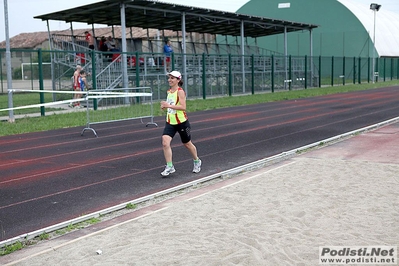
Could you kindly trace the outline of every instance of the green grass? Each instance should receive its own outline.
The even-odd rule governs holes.
[[[13,103],[14,107],[17,106],[25,106],[32,105],[40,103],[40,94],[38,93],[32,94],[34,93],[14,93],[13,96]],[[20,109],[14,110],[14,114],[16,115],[23,114],[27,114],[35,112],[40,112],[40,108],[29,108],[25,109]],[[0,95],[0,109],[4,109],[8,108],[8,94],[4,94]],[[52,95],[48,93],[43,93],[44,98],[42,100],[46,103],[52,102]],[[59,110],[59,108],[46,108],[46,111]],[[8,112],[0,112],[0,116],[8,115]]]
[[[12,135],[17,134],[33,132],[45,131],[55,129],[86,125],[86,112],[72,112],[74,113],[62,114],[47,115],[43,117],[25,117],[20,119],[16,119],[15,123],[10,123],[5,121],[1,122],[0,131],[0,136]]]
[[[137,207],[137,205],[135,204],[129,203],[126,205],[126,209],[132,210],[130,209],[136,209]]]
[[[55,235],[63,235],[72,231],[79,230],[88,226],[91,225],[98,223],[102,220],[101,219],[93,217],[85,221],[75,224],[70,224],[66,227],[62,229],[55,231]],[[50,238],[50,236],[46,237],[49,238]],[[40,240],[42,240],[41,238]]]
[[[349,85],[319,88],[312,88],[300,90],[287,91],[271,93],[259,93],[252,95],[225,97],[221,97],[203,100],[203,99],[188,100],[187,105],[187,111],[190,112],[205,110],[262,103],[304,98],[332,94],[371,89],[383,87],[398,86],[399,80],[375,83],[359,84],[353,84]],[[0,131],[0,136],[42,131],[71,127],[86,125],[86,112],[76,112],[65,114],[58,114],[50,115],[51,111],[46,108],[46,116],[42,117],[28,117],[16,119],[15,123],[1,122]],[[24,95],[20,95],[17,99],[25,104],[29,103],[33,104],[38,102],[36,98],[35,102]],[[160,110],[158,103],[154,103],[154,116],[163,116],[166,114]],[[7,95],[0,95],[0,106],[4,106],[4,103],[7,103]],[[2,112],[0,116],[6,116],[8,113]],[[19,107],[19,102],[15,105]]]
[[[92,217],[94,218],[92,218],[87,220],[76,224],[70,224],[65,228],[58,230],[53,233],[47,233],[45,232],[30,240],[25,239],[21,241],[18,241],[12,244],[3,246],[4,247],[0,247],[0,256],[2,256],[13,253],[14,252],[22,249],[28,246],[34,245],[39,242],[41,241],[48,240],[52,238],[52,236],[63,235],[68,233],[72,231],[79,230],[86,227],[97,223],[101,221],[101,219]]]
[[[24,244],[18,241],[18,242],[15,243],[10,245],[6,245],[6,246],[1,248],[0,251],[0,256],[2,256],[13,253],[14,252],[23,248],[24,246]]]

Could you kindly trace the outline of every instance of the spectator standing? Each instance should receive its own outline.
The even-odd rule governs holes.
[[[115,42],[111,36],[109,36],[106,41],[106,46],[107,44],[108,51],[115,51],[116,47],[116,43]]]
[[[170,40],[166,40],[165,43],[163,50],[164,50],[165,59],[166,69],[168,73],[170,70],[171,57],[171,53],[173,53],[173,47],[172,49]]]
[[[80,76],[80,72],[82,69],[81,65],[77,65],[72,78],[73,78],[73,90],[76,91],[81,91],[80,86],[79,78]],[[73,102],[69,104],[69,107],[74,107],[79,108],[80,106],[80,102]],[[77,99],[81,97],[81,94],[79,93],[75,93],[73,97],[73,99]]]
[[[108,48],[106,42],[106,38],[103,36],[102,36],[100,41],[99,44],[99,50],[102,52],[107,52],[108,50]]]
[[[116,43],[115,42],[110,35],[106,40],[105,43],[107,47],[107,51],[111,52],[115,52],[116,47]],[[112,57],[113,57],[113,53],[107,53],[107,55],[106,55],[109,61],[111,61]]]
[[[80,90],[83,91],[88,90],[88,85],[86,77],[86,73],[83,69],[82,71],[81,69],[79,79]]]
[[[85,38],[88,43],[90,49],[94,50],[94,39],[92,35],[87,31],[85,31]]]

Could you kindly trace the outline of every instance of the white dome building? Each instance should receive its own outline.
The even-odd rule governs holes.
[[[250,0],[236,12],[244,14],[320,25],[312,31],[313,56],[369,57],[373,57],[374,21],[376,26],[375,39],[376,57],[399,57],[399,13],[390,11],[380,2],[382,6],[378,12],[370,9],[371,1],[359,0],[285,0]],[[310,33],[304,32],[287,33],[288,55],[297,56],[310,55]],[[284,55],[284,35],[280,35],[264,37],[257,39],[258,46]],[[374,20],[374,11],[376,16]]]

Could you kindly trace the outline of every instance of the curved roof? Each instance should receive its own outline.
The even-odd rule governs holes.
[[[250,14],[260,16],[272,16],[279,19],[287,19],[320,25],[318,28],[312,31],[313,49],[314,55],[330,56],[369,57],[373,55],[374,47],[373,43],[374,27],[374,15],[372,10],[370,10],[370,4],[374,1],[358,0],[304,0],[286,1],[286,8],[280,8],[282,0],[252,0],[240,7],[239,12],[246,14]],[[399,57],[399,14],[389,11],[388,7],[384,8],[384,3],[382,3],[382,7],[376,14],[376,56],[383,57]],[[294,42],[290,41],[288,47],[288,54],[297,55],[309,54],[308,44],[309,37],[306,31],[305,34],[298,32],[293,34],[288,34],[288,40],[295,40]],[[282,44],[283,40],[282,36],[277,35],[269,37],[263,37],[258,40],[258,45],[273,51],[282,52]],[[380,5],[383,0],[376,0]]]
[[[386,9],[385,10],[383,5],[380,10],[376,14],[375,46],[377,52],[380,57],[388,57],[399,56],[399,15]],[[366,31],[369,33],[371,40],[373,40],[374,34],[374,18],[373,13],[374,11],[370,10],[370,2],[355,2],[352,0],[337,0],[352,12],[363,25]]]

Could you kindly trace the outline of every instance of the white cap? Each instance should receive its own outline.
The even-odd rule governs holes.
[[[169,73],[167,74],[169,75],[173,75],[171,76],[178,78],[176,79],[181,79],[181,73],[177,71],[173,71]]]

